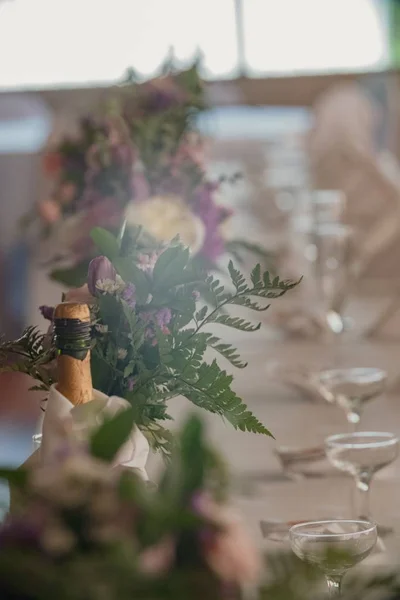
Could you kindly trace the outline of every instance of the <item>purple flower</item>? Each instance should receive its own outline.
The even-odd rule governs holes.
[[[136,384],[136,378],[134,377],[129,377],[127,381],[127,386],[129,391],[133,391],[134,388]]]
[[[166,334],[170,333],[168,327],[167,327],[169,324],[172,318],[172,313],[170,308],[165,307],[160,309],[155,313],[154,317],[155,321],[162,332]]]
[[[96,295],[98,291],[96,286],[97,282],[103,280],[107,280],[115,282],[116,278],[116,272],[112,264],[109,259],[103,256],[100,256],[95,258],[90,262],[88,270],[88,280],[87,278],[89,292],[94,296]]]
[[[128,305],[131,309],[134,309],[136,305],[136,288],[134,284],[130,283],[125,286],[125,287],[121,295],[122,299],[126,301]]]
[[[16,518],[10,519],[3,524],[0,530],[0,548],[3,548],[7,546],[17,546],[27,547],[38,546],[40,534],[40,522],[32,523],[22,517],[20,518]]]
[[[44,305],[43,305],[39,307],[39,309],[43,317],[47,320],[52,321],[54,316],[54,312],[55,308],[50,306]]]

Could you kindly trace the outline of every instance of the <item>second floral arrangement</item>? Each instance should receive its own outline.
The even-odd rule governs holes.
[[[89,262],[95,255],[95,248],[89,235],[92,228],[98,226],[115,233],[127,222],[127,227],[142,226],[148,237],[147,245],[167,242],[178,234],[184,244],[190,248],[192,260],[209,269],[215,268],[223,255],[230,253],[237,258],[239,249],[264,252],[251,243],[227,238],[226,227],[232,211],[219,200],[221,181],[210,180],[206,172],[204,141],[197,128],[196,117],[204,104],[201,84],[196,67],[180,73],[171,73],[143,84],[119,88],[119,103],[107,107],[102,113],[82,120],[75,134],[64,138],[44,155],[44,172],[51,183],[52,191],[49,197],[41,200],[23,222],[38,233],[42,241],[46,241],[46,262],[53,278],[71,287],[84,283]]]

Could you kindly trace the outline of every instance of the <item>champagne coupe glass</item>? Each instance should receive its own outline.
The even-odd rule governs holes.
[[[322,395],[328,402],[336,404],[344,410],[348,421],[355,429],[360,422],[363,406],[366,402],[375,398],[382,394],[385,388],[387,378],[387,374],[384,370],[377,368],[345,368],[341,369],[336,369],[324,370],[318,373],[313,376],[313,381]]]
[[[297,524],[290,528],[289,535],[292,550],[299,558],[317,566],[325,574],[330,596],[337,597],[341,595],[341,584],[344,574],[351,568],[366,558],[372,550],[377,540],[377,529],[375,525],[367,521],[341,520],[319,521]],[[331,556],[328,551],[335,553]]]
[[[341,434],[330,436],[325,440],[326,453],[329,461],[338,469],[352,475],[355,481],[358,494],[357,518],[368,520],[370,511],[369,507],[370,487],[372,478],[375,473],[391,463],[397,458],[399,450],[399,438],[394,434],[387,432],[359,432],[350,434]]]

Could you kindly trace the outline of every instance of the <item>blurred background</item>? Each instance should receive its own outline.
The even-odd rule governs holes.
[[[302,258],[312,263],[314,245],[300,240],[310,207],[301,203],[303,191],[333,190],[346,198],[343,222],[356,228],[353,270],[357,277],[357,293],[396,299],[399,287],[398,259],[400,247],[400,70],[400,2],[389,0],[112,0],[0,0],[0,330],[9,338],[20,334],[27,323],[44,324],[36,308],[41,304],[51,304],[60,300],[61,288],[51,284],[35,262],[31,246],[17,234],[19,219],[46,191],[40,164],[46,145],[64,135],[80,117],[94,110],[109,95],[118,93],[117,85],[131,66],[142,81],[158,76],[161,63],[172,53],[176,64],[184,69],[200,54],[208,109],[200,114],[198,126],[209,141],[208,170],[213,175],[243,173],[242,181],[226,195],[225,203],[237,212],[232,227],[244,237],[264,244],[275,256],[284,274],[301,274],[306,266],[292,263],[300,244]],[[20,463],[30,451],[32,433],[40,413],[40,397],[27,396],[28,381],[17,374],[0,375],[0,463]]]

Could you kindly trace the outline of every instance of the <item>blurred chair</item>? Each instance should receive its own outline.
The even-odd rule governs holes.
[[[346,220],[356,228],[356,244],[353,268],[353,275],[358,278],[365,277],[373,278],[394,275],[386,270],[388,252],[393,249],[393,245],[400,242],[400,168],[394,156],[377,148],[376,139],[376,132],[381,127],[384,117],[377,104],[371,100],[360,85],[356,83],[344,83],[331,89],[321,96],[315,106],[315,124],[310,136],[309,143],[313,183],[316,188],[341,189],[347,197],[347,209]]]

